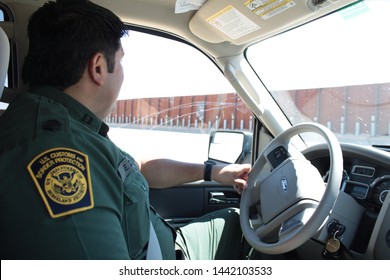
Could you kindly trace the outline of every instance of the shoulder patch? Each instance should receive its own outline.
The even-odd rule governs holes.
[[[94,204],[90,175],[88,156],[76,150],[65,148],[56,148],[47,150],[37,156],[28,164],[27,168],[44,202],[51,217],[55,218],[87,210],[93,208]]]

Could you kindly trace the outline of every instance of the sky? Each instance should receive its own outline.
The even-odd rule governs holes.
[[[211,61],[197,50],[185,44],[132,31],[127,38],[123,38],[122,43],[125,51],[125,55],[122,61],[125,74],[125,78],[119,98],[120,99],[130,99],[146,97],[175,96],[198,95],[235,92],[233,88],[226,80],[222,74]]]

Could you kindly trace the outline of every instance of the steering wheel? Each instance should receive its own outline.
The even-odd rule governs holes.
[[[336,199],[342,179],[343,167],[343,159],[340,145],[336,137],[328,128],[316,123],[301,123],[290,128],[280,134],[268,144],[254,164],[248,179],[248,187],[243,191],[240,206],[240,222],[243,233],[247,241],[254,249],[267,254],[283,254],[298,247],[315,235],[327,219]],[[293,144],[294,136],[304,132],[310,132],[318,134],[324,138],[328,146],[330,157],[330,166],[327,183],[325,183],[320,173]]]

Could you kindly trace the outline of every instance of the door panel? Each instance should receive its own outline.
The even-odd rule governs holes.
[[[162,217],[174,226],[179,226],[208,213],[221,209],[229,207],[235,207],[239,208],[240,197],[234,190],[232,186],[225,185],[221,185],[211,182],[209,183],[204,182],[200,183],[196,183],[165,189],[151,189],[150,194],[150,200],[152,205]]]

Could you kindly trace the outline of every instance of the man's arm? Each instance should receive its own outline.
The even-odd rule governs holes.
[[[154,159],[152,160],[148,160],[140,161],[139,164],[141,172],[145,177],[151,188],[166,188],[200,180],[203,180],[205,164],[186,163],[167,159]],[[246,187],[246,181],[251,168],[250,164],[230,164],[228,165],[216,165],[212,167],[211,179],[223,184],[231,184],[237,186],[237,191],[240,192]]]

